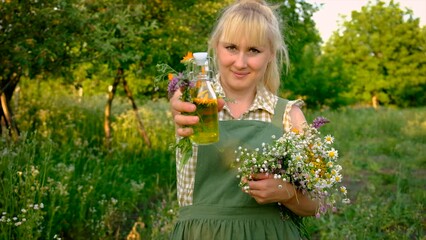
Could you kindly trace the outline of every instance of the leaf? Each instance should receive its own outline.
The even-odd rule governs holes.
[[[192,143],[189,137],[184,137],[176,144],[176,148],[179,149],[182,156],[182,160],[179,167],[181,169],[187,163],[189,159],[192,155],[193,151],[192,150]]]

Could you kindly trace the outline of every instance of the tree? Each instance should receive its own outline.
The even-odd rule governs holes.
[[[325,108],[329,107],[335,109],[348,104],[348,100],[344,94],[348,88],[348,80],[347,76],[351,76],[347,69],[343,67],[343,59],[336,57],[331,58],[330,56],[320,54],[316,45],[310,44],[305,47],[300,57],[300,64],[304,66],[304,71],[299,73],[299,79],[297,89],[299,94],[303,96],[305,103],[311,108]]]
[[[24,4],[19,1],[2,1],[0,4],[0,93],[1,97],[0,114],[0,122],[9,130],[9,134],[15,138],[19,135],[19,129],[14,120],[12,111],[9,105],[11,99],[14,91],[22,76],[27,76],[31,78],[41,74],[45,77],[48,75],[65,76],[70,76],[65,73],[70,71],[74,62],[78,60],[84,46],[83,42],[78,41],[85,30],[84,18],[81,17],[82,12],[77,8],[77,0],[39,0],[37,1],[26,1]],[[0,126],[0,135],[2,130]]]
[[[314,75],[312,68],[314,65],[315,57],[306,57],[310,54],[320,55],[320,37],[318,32],[315,27],[315,23],[312,18],[313,13],[317,10],[314,6],[304,1],[298,0],[292,0],[284,2],[280,9],[281,16],[283,23],[283,34],[288,48],[290,61],[289,72],[282,76],[282,82],[280,90],[281,95],[288,98],[302,98],[305,100],[315,93],[307,91],[312,82]],[[308,53],[305,51],[311,51]],[[311,101],[313,104],[315,101]]]
[[[362,8],[360,12],[353,11],[351,15],[351,21],[345,21],[339,31],[335,32],[325,48],[325,55],[339,58],[344,60],[344,67],[350,70],[353,74],[351,78],[350,90],[347,94],[360,102],[368,102],[376,99],[383,104],[394,104],[400,106],[413,106],[426,104],[424,94],[426,87],[426,55],[424,39],[421,33],[418,19],[414,19],[410,10],[403,11],[392,1],[387,5],[381,1],[377,1],[374,5],[370,3]]]
[[[142,52],[139,44],[142,40],[141,35],[150,29],[155,28],[155,24],[143,20],[143,11],[144,5],[131,0],[125,1],[116,1],[113,0],[109,1],[91,2],[84,5],[90,10],[88,15],[89,25],[92,29],[90,37],[86,38],[88,49],[94,56],[93,66],[95,69],[106,64],[111,72],[116,72],[112,86],[109,90],[108,100],[105,109],[104,128],[107,147],[111,138],[111,132],[110,119],[113,100],[118,86],[122,83],[125,93],[130,101],[137,120],[139,132],[149,147],[151,144],[143,124],[138,112],[138,109],[131,90],[126,79],[126,71],[130,70],[132,65],[140,65]]]

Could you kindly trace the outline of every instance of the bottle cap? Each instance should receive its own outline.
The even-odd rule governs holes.
[[[200,65],[205,65],[207,60],[208,53],[206,52],[197,52],[193,53],[193,56],[197,65],[202,66]]]

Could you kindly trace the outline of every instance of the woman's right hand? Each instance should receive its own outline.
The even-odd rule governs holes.
[[[176,133],[178,136],[185,137],[189,136],[193,134],[193,130],[191,127],[199,122],[198,116],[192,116],[185,113],[193,113],[196,109],[196,105],[188,102],[184,102],[180,100],[181,92],[180,90],[177,90],[170,99],[170,105],[174,122],[176,127]],[[225,103],[224,99],[218,99],[218,111],[221,111]]]
[[[181,92],[180,90],[177,90],[170,99],[170,105],[174,122],[176,127],[176,133],[178,136],[185,137],[189,136],[193,134],[193,130],[190,126],[197,124],[199,120],[198,116],[185,115],[185,113],[193,113],[196,109],[196,105],[188,102],[184,102],[180,100]]]

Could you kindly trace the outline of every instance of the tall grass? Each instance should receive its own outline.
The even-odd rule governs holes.
[[[133,111],[125,98],[117,97],[113,104],[113,140],[111,149],[106,149],[103,144],[103,111],[106,101],[105,96],[85,97],[80,99],[67,93],[57,93],[49,91],[35,98],[33,93],[21,93],[21,99],[14,109],[24,134],[16,144],[3,136],[0,141],[0,239],[126,239],[168,239],[168,234],[175,219],[177,210],[173,153],[169,148],[174,139],[173,128],[167,102],[162,100],[141,103],[139,112],[152,143],[152,148],[148,148],[138,132]],[[383,108],[376,111],[369,109],[347,109],[339,111],[307,112],[306,117],[310,120],[319,115],[329,118],[332,122],[321,129],[322,134],[334,134],[342,163],[344,178],[352,203],[334,214],[324,216],[319,219],[307,218],[308,230],[314,239],[423,239],[425,230],[424,203],[426,199],[425,187],[426,143],[426,108],[400,110]]]
[[[73,96],[46,94],[37,99],[26,100],[22,93],[19,107],[16,111],[23,134],[19,142],[15,143],[3,135],[0,148],[0,239],[124,239],[129,233],[135,223],[142,223],[146,227],[139,232],[146,238],[167,234],[167,224],[160,221],[154,216],[163,211],[169,214],[164,217],[173,216],[174,212],[170,211],[163,205],[174,206],[170,201],[174,197],[175,169],[171,151],[168,146],[174,141],[173,128],[168,111],[168,104],[164,101],[148,102],[140,108],[140,113],[152,143],[152,148],[148,148],[138,133],[135,118],[130,105],[120,96],[114,101],[113,124],[113,140],[111,149],[106,149],[103,144],[103,109],[107,100],[103,96],[84,98],[80,102]]]

